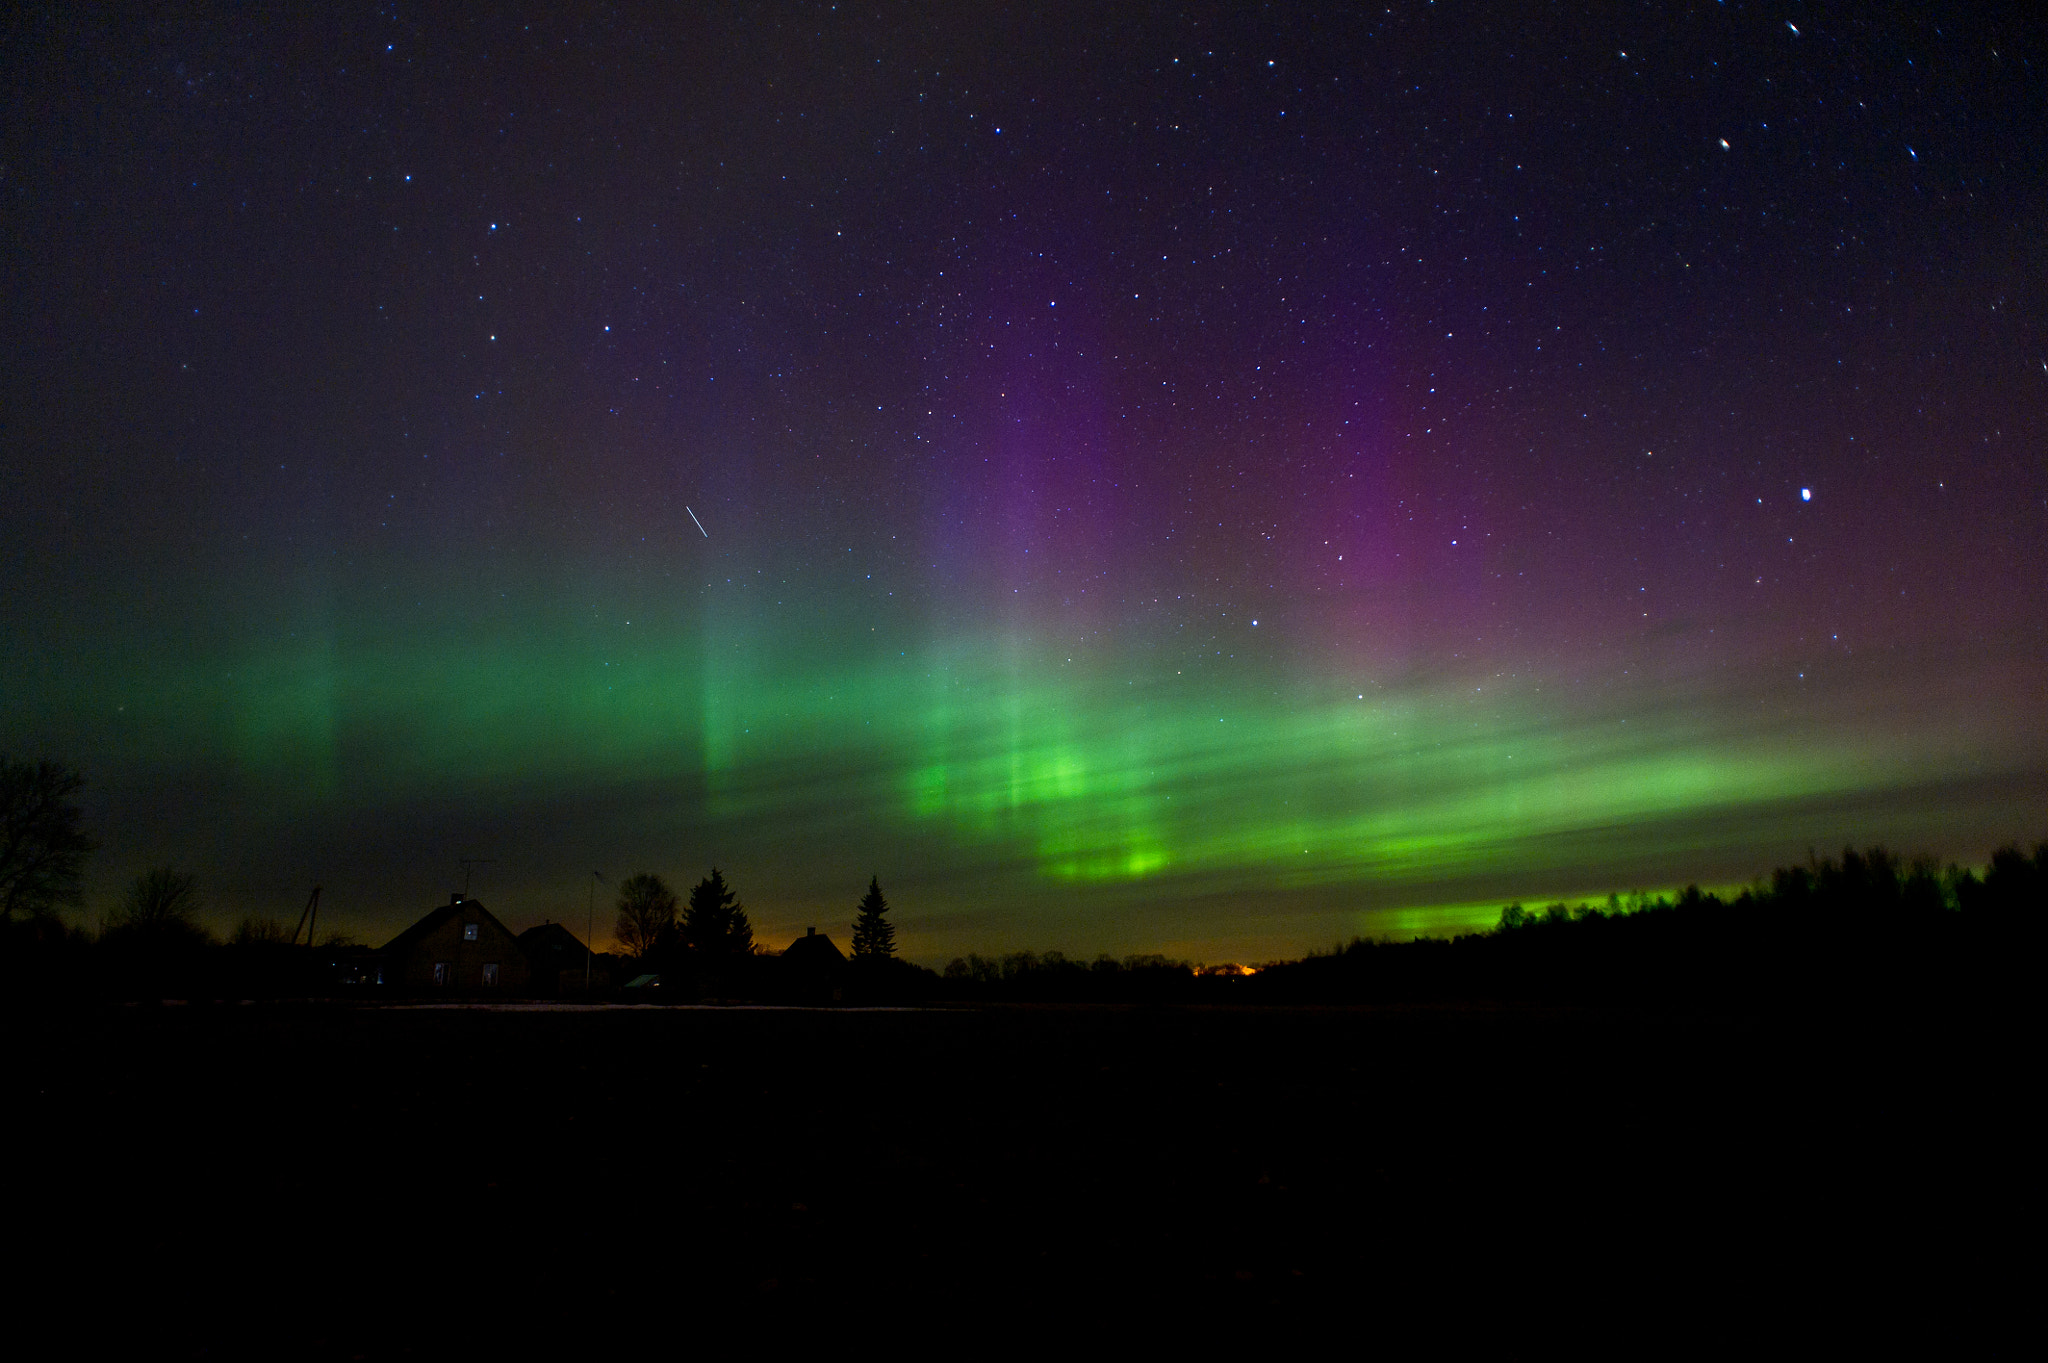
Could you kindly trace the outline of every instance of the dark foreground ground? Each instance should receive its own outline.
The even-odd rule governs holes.
[[[866,1345],[987,1355],[1046,1335],[1080,1348],[1123,1334],[1302,1344],[1337,1323],[1346,1353],[1688,1353],[1923,1344],[1946,1354],[1994,1351],[2032,1284],[2032,1239],[2035,1049],[2009,1009],[1746,1015],[1482,1008],[1250,1009],[1020,1008],[915,1012],[625,1009],[589,1012],[212,1005],[121,1007],[12,1016],[4,1073],[11,1134],[9,1332],[65,1340],[67,1356],[118,1336],[156,1356],[345,1357],[471,1352],[670,1356],[748,1336],[773,1353],[812,1330]]]

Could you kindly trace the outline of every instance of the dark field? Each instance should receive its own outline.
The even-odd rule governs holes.
[[[1022,1008],[905,1012],[648,1009],[585,1012],[216,1005],[16,1014],[6,1078],[16,1150],[14,1323],[43,1314],[77,1345],[117,1333],[183,1356],[372,1356],[445,1350],[678,1353],[737,1332],[780,1341],[805,1328],[988,1353],[1031,1333],[1095,1340],[1104,1318],[1147,1336],[1250,1330],[1270,1344],[1340,1322],[1349,1351],[1644,1354],[1910,1341],[1973,1352],[1998,1339],[2028,1268],[1999,1245],[2032,1201],[2034,1051],[1999,1014],[1902,1009],[1883,1016],[1429,1008],[1325,1009]]]

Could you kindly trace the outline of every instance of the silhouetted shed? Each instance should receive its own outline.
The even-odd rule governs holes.
[[[524,994],[530,991],[531,969],[517,938],[479,902],[457,893],[380,949],[386,986],[400,992],[466,994]]]

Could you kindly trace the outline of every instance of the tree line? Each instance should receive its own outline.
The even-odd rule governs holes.
[[[748,913],[718,867],[714,865],[710,874],[691,887],[685,904],[659,875],[643,871],[618,882],[618,920],[611,928],[619,950],[634,960],[649,960],[687,951],[708,960],[763,954],[767,951],[756,943]],[[853,956],[895,956],[895,924],[888,920],[889,904],[879,878],[869,878],[867,891],[854,911]]]
[[[619,888],[615,937],[626,956],[645,960],[683,949],[711,958],[751,954],[756,948],[748,915],[716,866],[691,890],[687,906],[678,916],[678,896],[658,874],[642,872],[624,879]]]
[[[1956,1000],[2000,988],[2019,998],[2048,922],[2048,841],[2027,852],[2012,844],[1997,850],[1983,872],[1873,847],[1784,867],[1728,898],[1692,885],[1675,895],[1611,894],[1603,904],[1506,905],[1491,929],[1398,941],[1365,937],[1244,972],[1151,956],[1078,961],[1056,952],[958,957],[945,969],[940,997],[988,1001],[1096,1001],[1279,1004],[1437,1004],[1490,1001],[1706,1006],[1895,999]]]
[[[2012,844],[1997,850],[1983,873],[1922,858],[1907,860],[1880,846],[1783,867],[1727,898],[1692,885],[1674,896],[1610,895],[1604,905],[1553,903],[1536,910],[1509,903],[1489,931],[1395,943],[1364,938],[1257,972],[1244,996],[1265,1001],[1422,1002],[1497,999],[1590,1003],[1773,1005],[1893,1000],[1980,1000],[2025,989],[2048,915],[2048,841],[2027,852]]]
[[[624,954],[636,960],[652,960],[686,952],[707,960],[759,954],[763,949],[755,944],[747,912],[717,866],[693,888],[685,904],[658,874],[642,871],[620,882],[614,936]],[[890,907],[876,877],[872,877],[869,888],[857,906],[852,928],[851,949],[855,957],[892,958],[896,955],[894,925],[885,918]]]
[[[1505,905],[1491,930],[1402,941],[1361,938],[1294,960],[1210,969],[1156,955],[1071,959],[1059,951],[958,956],[939,974],[897,959],[890,906],[875,876],[854,911],[850,960],[835,964],[836,952],[802,952],[802,969],[771,967],[735,889],[716,866],[681,898],[654,872],[638,872],[618,885],[615,936],[634,970],[663,978],[666,998],[749,997],[821,1001],[1391,1003],[1510,999],[1598,1002],[1779,1001],[1910,992],[1945,996],[1987,987],[2023,988],[2048,915],[2048,841],[2031,850],[2002,846],[1984,870],[1900,857],[1880,846],[1783,867],[1728,898],[1691,886],[1674,896],[1610,895],[1604,904]],[[96,937],[63,923],[59,910],[80,905],[83,869],[96,848],[75,801],[81,778],[55,762],[18,763],[0,755],[0,986],[17,995],[62,992],[145,994],[172,987],[228,989],[258,977],[321,993],[327,986],[277,921],[245,918],[224,944],[205,929],[196,879],[165,865],[136,876]],[[328,950],[355,945],[330,934]]]
[[[658,978],[663,1000],[737,997],[809,1002],[910,1001],[929,996],[933,973],[896,958],[895,926],[886,916],[891,908],[875,876],[856,907],[850,943],[851,960],[840,960],[837,947],[819,954],[792,948],[790,961],[774,962],[779,953],[756,942],[743,904],[721,870],[715,867],[691,889],[687,900],[681,899],[659,874],[641,871],[619,883],[613,936],[640,979]]]
[[[0,753],[0,987],[14,994],[82,993],[127,996],[157,992],[329,993],[350,974],[335,953],[362,953],[362,946],[342,933],[322,936],[319,962],[274,918],[244,917],[224,943],[203,922],[204,903],[195,877],[172,866],[155,866],[135,877],[96,935],[64,923],[61,910],[81,906],[83,872],[98,844],[86,831],[77,799],[82,777],[56,762],[21,763]],[[663,975],[669,996],[789,994],[788,981],[759,963],[777,954],[756,941],[746,908],[719,868],[713,867],[682,901],[658,874],[641,871],[618,886],[615,933],[622,955],[640,972]],[[851,944],[860,982],[856,992],[874,993],[882,982],[937,976],[896,959],[895,929],[877,876],[855,908]]]

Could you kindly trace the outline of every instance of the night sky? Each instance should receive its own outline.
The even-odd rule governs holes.
[[[98,853],[84,923],[147,864],[196,871],[220,931],[248,912],[292,919],[318,882],[324,924],[379,943],[464,882],[511,925],[584,918],[593,879],[656,870],[681,888],[720,865],[771,945],[814,925],[839,937],[875,873],[913,960],[1025,948],[1262,960],[1365,935],[1490,923],[1503,901],[1736,882],[1851,839],[1966,861],[2048,833],[2048,113],[2042,31],[2016,7],[1691,3],[1395,5],[848,5],[367,7],[319,16],[38,6],[3,21],[0,751],[79,768]]]

